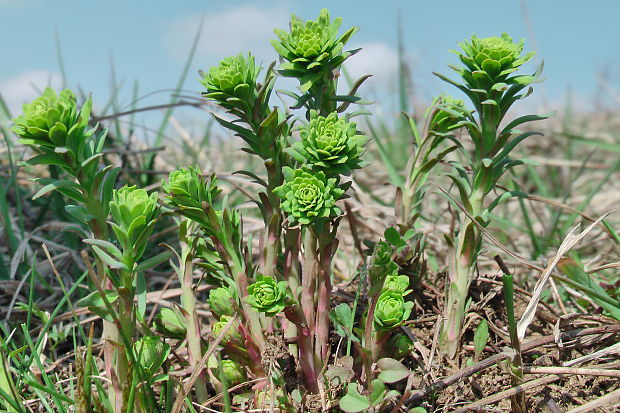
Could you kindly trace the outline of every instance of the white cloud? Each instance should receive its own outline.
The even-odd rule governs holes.
[[[202,22],[202,32],[197,52],[202,59],[209,59],[206,63],[213,64],[223,57],[249,51],[265,64],[275,59],[276,55],[270,44],[270,40],[275,38],[273,31],[274,27],[286,29],[290,16],[286,7],[261,8],[250,5],[245,5],[216,13],[208,13],[203,16],[189,16],[176,19],[171,22],[167,28],[164,40],[166,47],[175,58],[187,58],[187,51],[193,40]]]
[[[365,82],[366,87],[376,89],[386,87],[395,81],[398,69],[398,54],[396,50],[385,42],[371,42],[357,46],[346,47],[347,49],[362,48],[362,50],[355,55],[351,57],[345,62],[344,66],[350,76],[354,81],[364,75],[369,74],[374,75]]]
[[[60,73],[46,70],[28,70],[6,80],[0,81],[0,92],[13,116],[17,115],[21,111],[22,105],[36,98],[45,87],[59,88],[62,84],[62,77]]]

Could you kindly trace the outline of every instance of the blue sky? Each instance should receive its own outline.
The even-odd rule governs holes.
[[[536,59],[545,59],[545,84],[535,94],[554,109],[561,108],[569,90],[580,108],[593,109],[593,96],[601,93],[597,76],[605,70],[608,74],[608,89],[620,88],[619,48],[620,30],[617,19],[620,14],[620,3],[616,0],[597,0],[586,3],[580,0],[462,0],[303,1],[299,0],[247,1],[181,0],[177,1],[147,0],[0,0],[2,55],[0,67],[0,92],[14,110],[35,96],[32,85],[43,87],[49,82],[58,88],[62,82],[56,53],[55,32],[60,41],[68,86],[92,92],[96,103],[103,104],[110,94],[111,65],[113,59],[117,80],[123,84],[120,94],[122,102],[129,104],[134,81],[138,81],[141,95],[164,89],[145,102],[154,103],[166,102],[179,77],[200,22],[204,20],[204,29],[185,89],[196,93],[200,91],[196,71],[208,68],[224,56],[250,50],[266,63],[275,58],[268,39],[274,38],[272,27],[285,28],[291,13],[307,18],[315,18],[320,8],[328,6],[333,16],[343,16],[345,28],[355,24],[361,28],[349,44],[353,47],[361,46],[365,49],[349,61],[349,69],[355,76],[369,72],[376,75],[361,93],[376,97],[387,108],[395,102],[397,18],[401,19],[407,60],[410,64],[416,94],[421,101],[428,101],[433,95],[451,88],[432,76],[431,71],[450,72],[446,64],[457,62],[455,56],[447,51],[456,48],[456,43],[476,33],[480,36],[498,35],[505,30],[512,38],[526,38],[526,50],[537,49]],[[611,107],[619,104],[603,92]]]

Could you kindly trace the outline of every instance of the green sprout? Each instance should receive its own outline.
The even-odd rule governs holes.
[[[515,73],[521,65],[531,59],[533,53],[523,53],[523,41],[515,44],[508,35],[504,34],[500,37],[480,38],[474,37],[460,44],[462,52],[457,52],[465,67],[452,67],[462,78],[465,84],[460,84],[441,75],[437,75],[464,92],[473,104],[475,112],[453,107],[455,113],[463,116],[454,127],[466,127],[473,144],[473,153],[466,152],[468,164],[452,162],[455,172],[449,175],[457,188],[463,210],[460,227],[452,242],[454,255],[452,261],[446,307],[446,319],[442,332],[442,341],[451,357],[455,357],[459,347],[470,283],[473,276],[482,244],[482,233],[477,225],[489,226],[491,212],[502,202],[512,197],[524,197],[522,192],[502,192],[490,203],[485,199],[495,188],[500,178],[514,166],[523,164],[523,160],[512,160],[509,155],[516,146],[527,138],[540,133],[519,131],[517,127],[531,121],[544,119],[548,116],[529,115],[518,117],[502,127],[500,125],[513,103],[528,96],[531,92],[530,85],[541,81],[540,75],[542,67],[532,75],[519,75]]]
[[[170,174],[168,183],[164,185],[164,189],[167,193],[168,204],[175,208],[176,213],[196,223],[207,238],[210,246],[205,245],[205,240],[196,240],[195,245],[186,251],[187,259],[189,252],[206,260],[205,267],[211,270],[225,269],[227,275],[239,289],[240,298],[246,297],[247,292],[245,287],[248,283],[247,279],[249,275],[243,247],[243,232],[240,213],[237,209],[226,207],[215,209],[212,203],[220,191],[217,187],[215,175],[206,178],[202,176],[199,169],[195,168],[177,170]],[[241,300],[241,307],[245,320],[248,321],[250,332],[256,342],[262,344],[263,339],[258,314],[252,310],[246,300]],[[180,274],[184,281],[185,295],[189,303],[194,301],[194,293],[191,289],[191,271],[187,274]],[[200,350],[197,344],[195,350]]]
[[[272,191],[282,199],[281,209],[288,214],[289,223],[298,222],[303,225],[307,225],[323,219],[337,217],[340,213],[340,209],[335,206],[337,200],[344,194],[344,190],[337,187],[335,178],[327,179],[323,171],[313,172],[303,169],[292,169],[286,166],[283,170],[285,181],[283,185],[276,188]]]
[[[312,169],[322,170],[328,175],[335,175],[340,174],[349,175],[352,169],[360,169],[363,165],[361,158],[367,138],[357,132],[356,124],[339,117],[335,111],[326,117],[318,115],[317,110],[310,110],[310,123],[300,129],[301,142],[294,142],[288,151],[293,158]]]
[[[456,99],[449,95],[444,93],[436,99],[436,109],[430,113],[430,118],[429,133],[433,135],[444,135],[462,126],[461,121],[465,119],[464,113],[466,113],[466,109],[463,101],[459,99]]]
[[[316,83],[321,81],[323,77],[331,75],[332,71],[340,66],[345,60],[357,51],[342,52],[343,48],[349,39],[359,28],[353,27],[346,31],[342,36],[338,36],[338,31],[342,23],[342,18],[336,18],[332,23],[327,9],[322,9],[316,21],[309,20],[305,22],[297,16],[292,16],[290,24],[290,33],[280,29],[273,30],[280,40],[272,40],[271,44],[286,62],[281,65],[280,72],[283,76],[298,78],[301,84],[300,89],[304,92],[309,90]]]
[[[159,212],[158,199],[158,194],[155,192],[149,195],[146,190],[137,188],[136,186],[125,186],[117,190],[114,190],[110,205],[110,209],[113,220],[111,224],[113,230],[122,248],[124,254],[131,265],[130,270],[142,255],[146,247],[148,239],[152,232]]]
[[[177,209],[180,214],[204,226],[209,226],[204,210],[205,205],[212,205],[214,201],[221,192],[217,185],[217,179],[215,175],[204,178],[199,168],[190,167],[188,168],[181,168],[170,173],[168,183],[163,183],[163,188],[167,195],[166,199],[169,204]]]
[[[442,163],[449,154],[462,146],[461,141],[454,136],[455,131],[463,127],[467,112],[462,101],[453,98],[445,93],[433,99],[424,116],[425,120],[423,129],[419,130],[415,120],[406,115],[414,139],[413,152],[407,164],[406,180],[402,188],[402,203],[397,204],[397,217],[401,235],[405,235],[408,229],[413,229],[416,221],[423,213],[423,207],[422,203],[427,191],[429,177],[433,174],[436,167]],[[414,247],[414,256],[422,250]],[[423,242],[419,244],[423,250]],[[443,143],[450,143],[447,147]]]
[[[378,300],[374,314],[375,328],[380,331],[391,330],[403,324],[409,317],[414,303],[409,301],[404,300],[402,293],[392,290],[384,290],[381,294]]]
[[[461,74],[471,88],[478,88],[487,90],[495,84],[506,82],[509,75],[517,70],[522,65],[531,59],[535,52],[523,54],[524,44],[523,40],[516,44],[508,34],[504,33],[499,37],[493,37],[479,38],[474,35],[469,42],[465,41],[459,44],[463,52],[458,54],[461,61],[467,68],[454,69]]]
[[[397,265],[393,261],[394,250],[386,241],[379,241],[375,245],[368,270],[369,281],[370,287],[368,296],[373,297],[379,294],[382,290],[387,276],[392,272],[397,270]]]
[[[396,293],[404,303],[402,291],[385,290],[386,280],[393,274],[397,274],[399,266],[394,262],[394,249],[390,244],[384,241],[379,241],[375,245],[367,270],[369,283],[368,296],[368,308],[366,316],[364,334],[364,345],[370,352],[372,357],[365,360],[367,375],[373,361],[379,354],[379,350],[381,346],[380,342],[384,341],[382,336],[391,329],[386,326],[391,323],[386,314],[386,304],[384,294],[391,291]],[[383,309],[379,315],[379,304]],[[378,327],[383,325],[387,327]],[[377,330],[381,330],[380,334]]]
[[[222,342],[225,344],[231,342],[242,343],[243,341],[241,336],[238,330],[238,322],[229,329],[223,338]],[[213,337],[218,337],[221,332],[227,324],[232,318],[232,317],[226,315],[222,315],[220,320],[214,323],[211,330]]]
[[[210,291],[207,303],[213,313],[221,317],[226,316],[233,316],[235,312],[233,305],[234,301],[234,297],[229,288],[223,287],[219,287]]]
[[[244,113],[249,111],[256,99],[256,82],[261,68],[255,64],[254,57],[249,54],[247,56],[240,54],[238,55],[225,58],[216,66],[210,68],[209,73],[204,73],[200,82],[207,90],[202,94],[207,98],[217,101],[222,107],[231,110],[238,108]]]
[[[29,164],[42,163],[57,165],[72,174],[79,167],[86,142],[95,130],[87,131],[92,103],[90,99],[78,110],[76,97],[69,89],[64,90],[57,95],[53,89],[47,87],[42,95],[30,103],[23,105],[23,114],[13,120],[14,124],[13,130],[20,138],[20,143],[37,146],[44,154],[29,160]]]
[[[244,368],[238,363],[232,360],[221,360],[221,371],[228,385],[233,386],[241,383],[245,381],[247,377]]]
[[[374,248],[371,263],[372,266],[381,267],[385,268],[389,267],[393,260],[394,251],[392,246],[388,243],[384,241],[380,241],[376,243]]]
[[[282,311],[285,307],[287,302],[286,283],[285,281],[278,282],[269,276],[258,275],[255,282],[248,287],[248,303],[255,309],[260,312],[264,312],[267,316],[272,316]]]
[[[165,336],[181,339],[185,337],[187,329],[184,323],[184,318],[173,309],[165,307],[161,307],[155,319],[155,326],[157,330]]]
[[[408,295],[406,294],[412,290],[407,291],[408,286],[409,288],[410,280],[407,275],[398,275],[397,270],[391,274],[386,277],[383,287],[384,290],[389,290],[397,292],[403,295]]]

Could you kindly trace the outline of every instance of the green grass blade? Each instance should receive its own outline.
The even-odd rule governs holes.
[[[608,142],[602,139],[598,138],[588,138],[566,132],[562,135],[574,142],[582,143],[607,151],[616,153],[620,153],[620,144]]]
[[[5,219],[5,225],[7,229],[8,236],[13,253],[17,247],[18,243],[11,228],[10,220],[8,220],[8,207],[6,193],[8,188],[12,187],[15,195],[16,208],[18,220],[19,232],[22,239],[24,235],[24,221],[23,212],[21,201],[21,189],[18,185],[17,180],[17,167],[14,161],[12,149],[13,145],[10,137],[10,133],[5,126],[5,122],[9,122],[11,118],[11,113],[2,95],[0,93],[0,129],[7,148],[7,157],[11,174],[9,181],[6,188],[2,188],[3,193],[0,203],[2,203],[3,215]],[[6,216],[4,216],[4,211],[5,207],[7,212]]]
[[[395,186],[402,186],[404,182],[402,177],[397,171],[396,166],[393,162],[390,154],[385,145],[386,143],[381,135],[377,131],[370,120],[367,117],[367,124],[370,131],[377,145],[381,159],[387,170],[387,172],[392,184]]]
[[[57,29],[54,30],[55,38],[55,43],[56,55],[58,62],[60,72],[62,77],[61,84],[62,89],[65,89],[67,86],[67,78],[62,51],[60,38]]]
[[[73,404],[73,400],[55,390],[54,381],[49,377],[43,364],[39,356],[41,352],[41,346],[34,344],[32,340],[29,332],[26,328],[25,324],[21,325],[24,337],[31,352],[31,357],[35,362],[41,374],[41,376],[45,385],[36,380],[26,377],[25,382],[29,385],[44,392],[48,395],[51,396],[55,403],[55,407],[61,412],[67,412],[62,402]]]
[[[171,100],[171,104],[177,103],[179,98],[174,95],[179,93],[182,89],[188,74],[198,46],[202,31],[203,23],[201,22],[195,37],[188,57],[177,84]],[[167,110],[153,142],[151,147],[158,147],[162,145],[164,134],[175,108],[172,104]],[[146,170],[153,170],[156,154],[157,153],[149,153],[145,164],[146,166]],[[154,178],[154,176],[147,174],[144,180],[146,184],[151,184]]]

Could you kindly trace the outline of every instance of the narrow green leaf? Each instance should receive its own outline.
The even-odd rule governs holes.
[[[83,242],[90,245],[95,245],[105,249],[105,251],[111,254],[118,259],[122,259],[122,252],[115,245],[110,242],[98,239],[84,239]]]
[[[146,303],[147,287],[145,278],[143,272],[138,272],[136,278],[136,287],[137,309],[138,319],[144,319],[146,312],[146,307],[147,301]]]
[[[59,180],[44,186],[31,198],[34,200],[50,192],[59,188],[66,187],[72,187],[79,190],[79,186],[75,183],[70,181],[64,180]]]
[[[102,259],[110,268],[117,269],[121,269],[129,271],[126,265],[116,260],[96,245],[92,246],[94,252],[96,253],[98,257]]]
[[[99,291],[94,291],[77,301],[75,305],[82,307],[105,307],[105,303]],[[114,290],[104,290],[105,295],[109,302],[111,303],[115,302],[118,298],[118,293]]]
[[[172,256],[172,252],[168,251],[163,252],[158,254],[143,261],[135,267],[134,272],[138,272],[146,270],[155,267],[164,262],[168,261]]]
[[[475,358],[478,359],[482,353],[488,341],[489,335],[488,323],[486,319],[482,319],[474,334],[474,342]]]

